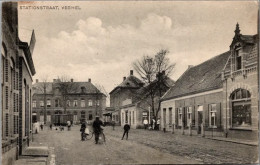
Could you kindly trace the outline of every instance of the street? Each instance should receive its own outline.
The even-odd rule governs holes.
[[[123,131],[121,127],[116,127],[114,131],[110,126],[105,127],[104,132],[106,136],[106,144],[94,144],[94,138],[86,141],[80,141],[80,126],[73,126],[71,131],[62,131],[53,129],[51,130],[45,126],[44,131],[40,131],[39,134],[34,134],[34,140],[33,144],[53,147],[56,158],[56,165],[72,164],[76,165],[85,164],[188,164],[211,163],[244,163],[242,164],[257,162],[257,147],[212,140],[194,136],[193,137],[168,133],[164,133],[160,131],[137,130],[131,129],[129,133],[129,140],[121,140],[121,138]]]

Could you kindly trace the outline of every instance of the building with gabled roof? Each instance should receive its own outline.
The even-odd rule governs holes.
[[[178,79],[173,87],[171,87],[161,99],[161,114],[162,118],[161,122],[162,128],[167,130],[171,130],[173,126],[177,128],[183,128],[184,131],[190,127],[197,133],[200,134],[202,126],[207,131],[211,131],[213,130],[219,132],[219,136],[235,138],[241,138],[253,140],[258,139],[257,133],[258,131],[258,73],[258,35],[244,35],[240,34],[239,24],[237,24],[234,37],[230,46],[230,50],[224,53],[214,57],[196,66],[190,68],[184,72],[182,76]]]
[[[2,38],[1,61],[1,71],[2,79],[1,77],[2,95],[1,99],[2,101],[1,110],[2,116],[1,120],[2,152],[2,158],[1,160],[2,164],[14,164],[14,162],[28,145],[32,137],[32,123],[31,116],[32,110],[31,106],[32,86],[33,77],[36,73],[32,56],[34,47],[36,41],[34,32],[33,30],[30,36],[31,40],[29,44],[20,40],[19,36],[20,32],[18,29],[18,17],[17,2],[2,2]]]
[[[68,120],[75,124],[85,121],[92,122],[97,115],[102,117],[102,112],[106,106],[106,96],[95,86],[91,83],[91,79],[87,82],[74,82],[72,78],[70,82],[63,82],[68,84],[67,93],[66,99],[62,93],[63,91],[61,84],[62,82],[58,79],[54,79],[53,82],[39,82],[37,79],[35,84],[33,84],[33,96],[32,100],[33,114],[33,122],[37,121],[47,123],[45,124],[64,125]],[[46,116],[44,114],[46,108]]]

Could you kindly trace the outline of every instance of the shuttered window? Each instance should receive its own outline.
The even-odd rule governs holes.
[[[8,71],[9,67],[8,63],[8,59],[5,59],[5,82],[8,82]]]
[[[13,110],[15,113],[16,109],[16,95],[17,94],[13,93]]]
[[[6,125],[5,131],[5,135],[8,136],[9,136],[9,114],[6,113],[5,119],[6,123],[6,124],[5,127]]]
[[[5,89],[5,99],[6,103],[5,101],[6,105],[6,109],[10,108],[8,107],[9,103],[8,105],[8,99],[9,93],[8,86],[6,86]]]
[[[14,115],[14,121],[13,119],[14,125],[13,124],[14,129],[14,134],[18,134],[18,116],[16,115]]]
[[[19,79],[18,81],[19,76],[18,78],[18,72],[16,72],[16,90],[18,90],[18,85]]]

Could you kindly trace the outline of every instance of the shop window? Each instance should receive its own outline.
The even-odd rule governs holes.
[[[213,104],[209,105],[209,127],[216,128],[217,127],[216,123],[217,113],[216,104]]]
[[[232,108],[232,127],[235,128],[242,128],[251,127],[252,122],[251,119],[251,101],[250,99],[251,95],[248,90],[242,89],[238,89],[231,94]]]

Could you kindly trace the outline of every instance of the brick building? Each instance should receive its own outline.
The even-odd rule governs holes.
[[[2,57],[1,56],[2,67],[1,71],[2,77],[1,86],[2,84],[2,106],[1,104],[2,113],[2,164],[13,164],[18,154],[21,155],[24,147],[26,147],[31,137],[30,130],[32,129],[31,116],[31,101],[32,81],[32,77],[35,73],[34,62],[33,64],[32,55],[35,42],[35,36],[33,31],[32,33],[30,46],[27,42],[20,41],[18,34],[18,25],[17,2],[6,2],[2,4],[2,47],[1,51]]]
[[[110,110],[109,115],[110,113],[112,118],[117,124],[121,125],[121,108],[127,101],[128,100],[136,101],[137,98],[134,97],[134,91],[136,91],[141,88],[144,84],[141,80],[134,76],[133,71],[134,70],[130,70],[130,75],[127,77],[123,77],[123,82],[117,86],[109,93],[110,95]]]
[[[69,120],[76,124],[82,121],[93,121],[96,115],[102,116],[102,112],[106,106],[106,96],[98,89],[91,83],[91,79],[87,82],[74,82],[72,78],[70,82],[64,82],[68,85],[67,89],[67,94],[66,96],[63,94],[64,90],[62,87],[64,83],[58,79],[54,79],[53,82],[39,82],[37,79],[35,84],[33,84],[33,100],[32,104],[33,110],[33,118],[34,122],[38,121],[40,122],[44,122],[45,106],[46,108],[46,118],[45,123],[48,124],[53,123],[51,124],[58,125],[65,124]]]
[[[123,78],[123,82],[115,88],[110,92],[110,103],[114,111],[109,111],[111,114],[113,119],[122,126],[126,124],[126,123],[130,124],[132,128],[137,128],[143,126],[143,120],[148,118],[149,124],[152,119],[154,115],[151,109],[151,99],[149,93],[151,89],[159,89],[157,85],[158,85],[158,79],[154,80],[150,85],[145,85],[143,82],[133,75],[132,69],[130,72],[130,76]],[[163,79],[162,77],[164,83],[160,83],[161,91],[163,95],[174,83],[174,81],[164,75]],[[159,92],[155,92],[154,105],[155,109],[159,106]],[[160,116],[160,113],[157,115]],[[117,115],[119,116],[117,119]]]
[[[258,92],[259,88],[258,83],[258,35],[244,35],[240,34],[239,24],[237,24],[234,37],[229,51],[215,57],[196,66],[190,68],[178,79],[176,83],[162,98],[162,104],[161,109],[162,121],[161,119],[162,128],[170,129],[172,124],[175,124],[176,128],[188,128],[190,124],[195,131],[199,134],[201,129],[201,123],[206,131],[217,130],[223,137],[240,138],[254,140],[258,140]]]

